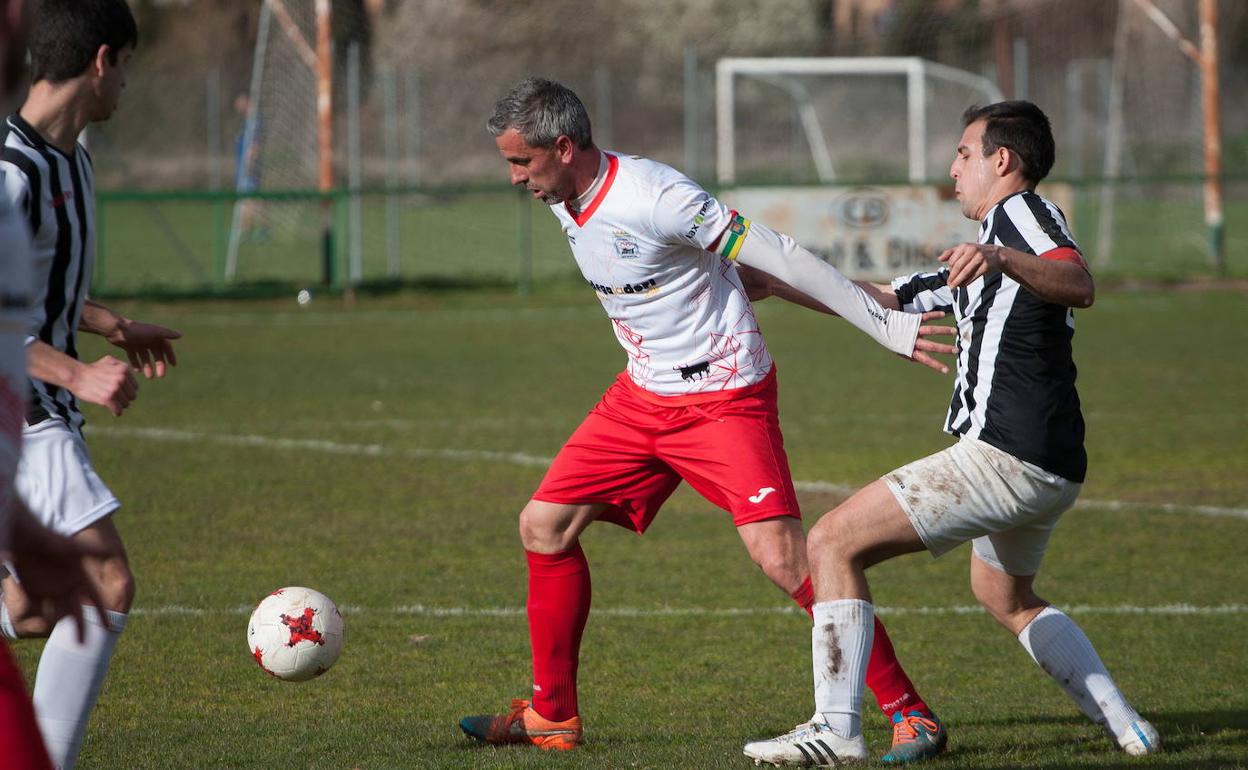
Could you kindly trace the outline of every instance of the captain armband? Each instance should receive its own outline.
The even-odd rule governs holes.
[[[738,213],[733,212],[733,216],[723,234],[716,253],[730,260],[735,260],[739,253],[751,226],[751,221]]]

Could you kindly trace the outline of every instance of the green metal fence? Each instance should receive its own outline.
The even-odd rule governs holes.
[[[343,189],[324,195],[315,191],[268,192],[241,197],[234,193],[110,191],[98,194],[98,263],[93,290],[97,295],[210,296],[216,294],[284,293],[325,285],[338,290],[351,285],[512,286],[523,292],[538,291],[547,284],[576,282],[578,274],[556,221],[525,193],[497,185],[350,191]],[[1118,181],[1108,197],[1103,182],[1074,180],[1073,230],[1100,277],[1165,281],[1225,277],[1248,279],[1248,177],[1226,181],[1226,274],[1219,275],[1208,256],[1208,232],[1203,221],[1200,178],[1170,178]],[[251,228],[237,227],[243,199],[253,208]],[[322,241],[322,211],[329,209],[331,239]],[[1100,215],[1106,203],[1113,205],[1112,221]],[[235,254],[230,255],[232,230],[238,233]]]

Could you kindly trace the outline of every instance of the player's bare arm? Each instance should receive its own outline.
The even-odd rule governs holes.
[[[1004,272],[1042,300],[1074,308],[1089,308],[1095,299],[1095,288],[1092,276],[1083,265],[1070,262],[1047,259],[1015,249],[992,244],[963,243],[942,253],[938,259],[948,264],[950,271],[947,285],[954,287],[964,286],[988,273]]]
[[[176,366],[176,356],[171,341],[181,337],[181,332],[162,326],[135,321],[120,315],[100,304],[88,299],[84,304],[79,329],[102,336],[112,344],[126,351],[131,365],[135,371],[142,371],[146,379],[165,377],[167,366]]]
[[[745,264],[738,259],[737,265],[742,282],[751,301],[759,301],[770,296],[775,296],[795,304],[820,312],[832,315],[841,315],[825,303],[765,270]],[[931,357],[931,353],[953,355],[957,352],[952,345],[935,341],[932,337],[952,336],[955,332],[951,327],[943,325],[927,325],[922,322],[940,320],[945,314],[939,310],[919,315],[917,333],[911,353],[894,350],[900,355],[942,373],[948,373],[947,365]],[[874,302],[880,312],[899,313],[899,301],[890,286],[862,281],[853,282],[866,304]],[[822,263],[843,281],[850,283],[834,268]],[[861,324],[855,323],[861,330]]]
[[[137,398],[138,384],[126,363],[112,356],[105,356],[92,363],[82,362],[38,340],[27,346],[27,370],[30,377],[55,386],[67,389],[80,400],[106,407],[114,416],[118,416]]]

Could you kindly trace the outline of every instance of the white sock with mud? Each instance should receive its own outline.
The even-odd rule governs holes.
[[[838,735],[848,738],[861,734],[861,708],[865,684],[865,675],[873,640],[873,607],[869,602],[854,599],[817,603],[813,606],[814,626],[812,633],[812,650],[816,711]]]
[[[86,629],[84,641],[80,644],[77,637],[78,629],[72,618],[62,618],[52,630],[41,657],[37,671],[33,695],[33,700],[39,727],[54,765],[65,770],[73,768],[83,741],[90,714],[106,674],[114,649],[127,617],[125,613],[105,611],[112,630],[104,628],[96,607],[82,606]]]
[[[1050,606],[1041,611],[1018,635],[1019,641],[1043,670],[1054,679],[1087,716],[1096,722],[1107,726],[1115,736],[1122,735],[1139,716],[1117,687],[1089,640],[1077,624],[1059,610]]]

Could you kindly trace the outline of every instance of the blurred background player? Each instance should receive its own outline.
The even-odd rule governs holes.
[[[1055,152],[1049,120],[1037,106],[1018,100],[965,111],[964,130],[950,171],[964,216],[980,222],[979,243],[964,243],[943,253],[940,271],[903,277],[873,288],[882,304],[916,314],[938,309],[953,311],[959,333],[956,382],[944,429],[960,439],[954,446],[885,475],[821,518],[810,532],[808,547],[816,597],[813,638],[816,714],[811,721],[776,739],[746,744],[746,756],[778,764],[809,765],[812,745],[832,750],[835,760],[812,763],[827,766],[868,757],[859,717],[867,652],[872,645],[874,611],[864,570],[891,557],[926,549],[936,557],[971,540],[971,585],[977,599],[998,623],[1013,633],[1037,664],[1129,755],[1149,754],[1161,749],[1157,732],[1126,701],[1082,630],[1070,618],[1034,593],[1033,584],[1054,526],[1076,498],[1086,474],[1084,431],[1072,352],[1075,307],[1091,307],[1095,292],[1093,279],[1059,209],[1034,191],[1053,165]]]
[[[261,174],[260,149],[262,138],[260,116],[251,109],[251,101],[247,92],[240,92],[234,99],[234,109],[240,121],[239,129],[235,139],[235,191],[240,194],[254,194],[259,188]],[[263,223],[258,220],[262,214],[259,200],[252,198],[239,199],[239,230],[249,238],[262,239],[265,235]]]
[[[603,520],[643,533],[682,478],[715,505],[729,511],[750,555],[768,577],[805,608],[810,604],[810,586],[800,514],[779,428],[775,369],[733,263],[748,265],[808,290],[887,348],[940,370],[945,368],[924,352],[953,350],[925,338],[950,328],[921,326],[921,321],[944,313],[915,316],[885,310],[863,290],[788,238],[731,211],[675,169],[646,159],[600,151],[593,143],[587,111],[574,93],[558,83],[532,77],[518,84],[497,104],[488,124],[514,183],[548,205],[559,220],[581,271],[600,299],[628,356],[628,365],[560,451],[520,518],[519,527],[529,566],[528,608],[534,673],[533,699],[513,701],[510,713],[464,718],[460,726],[469,736],[491,743],[531,743],[543,748],[571,749],[583,738],[576,684],[580,642],[590,607],[590,572],[578,536],[594,521]],[[899,701],[929,713],[898,663],[881,626],[874,669],[880,704]]]
[[[7,201],[25,214],[33,239],[35,304],[27,330],[27,369],[32,396],[23,431],[23,452],[16,479],[17,492],[46,526],[108,556],[89,565],[90,577],[103,600],[103,618],[94,606],[82,608],[87,633],[80,639],[69,619],[51,625],[23,589],[20,563],[15,577],[5,578],[2,626],[9,636],[48,636],[35,680],[34,701],[39,725],[54,764],[67,769],[74,766],[90,714],[133,599],[134,585],[122,540],[110,516],[120,504],[93,470],[83,437],[79,399],[102,405],[118,416],[137,397],[137,385],[130,366],[150,377],[164,377],[166,365],[175,363],[171,341],[181,335],[170,329],[131,321],[87,299],[95,255],[94,186],[91,161],[77,139],[88,124],[109,119],[118,103],[137,36],[134,18],[123,0],[40,0],[30,15],[31,90],[19,113],[11,116],[0,162]],[[78,361],[76,330],[98,334],[127,352],[130,365],[108,355],[90,364]]]
[[[13,482],[20,454],[21,434],[27,392],[25,336],[34,293],[29,229],[22,217],[5,196],[0,196],[0,559],[22,571],[26,593],[47,623],[68,616],[78,623],[82,634],[82,602],[98,605],[100,601],[84,572],[83,559],[96,554],[45,528],[29,513],[16,495]],[[0,637],[0,765],[7,770],[50,770],[52,765],[41,738],[25,683],[4,641]],[[24,69],[23,0],[0,0],[0,106],[5,107]]]

